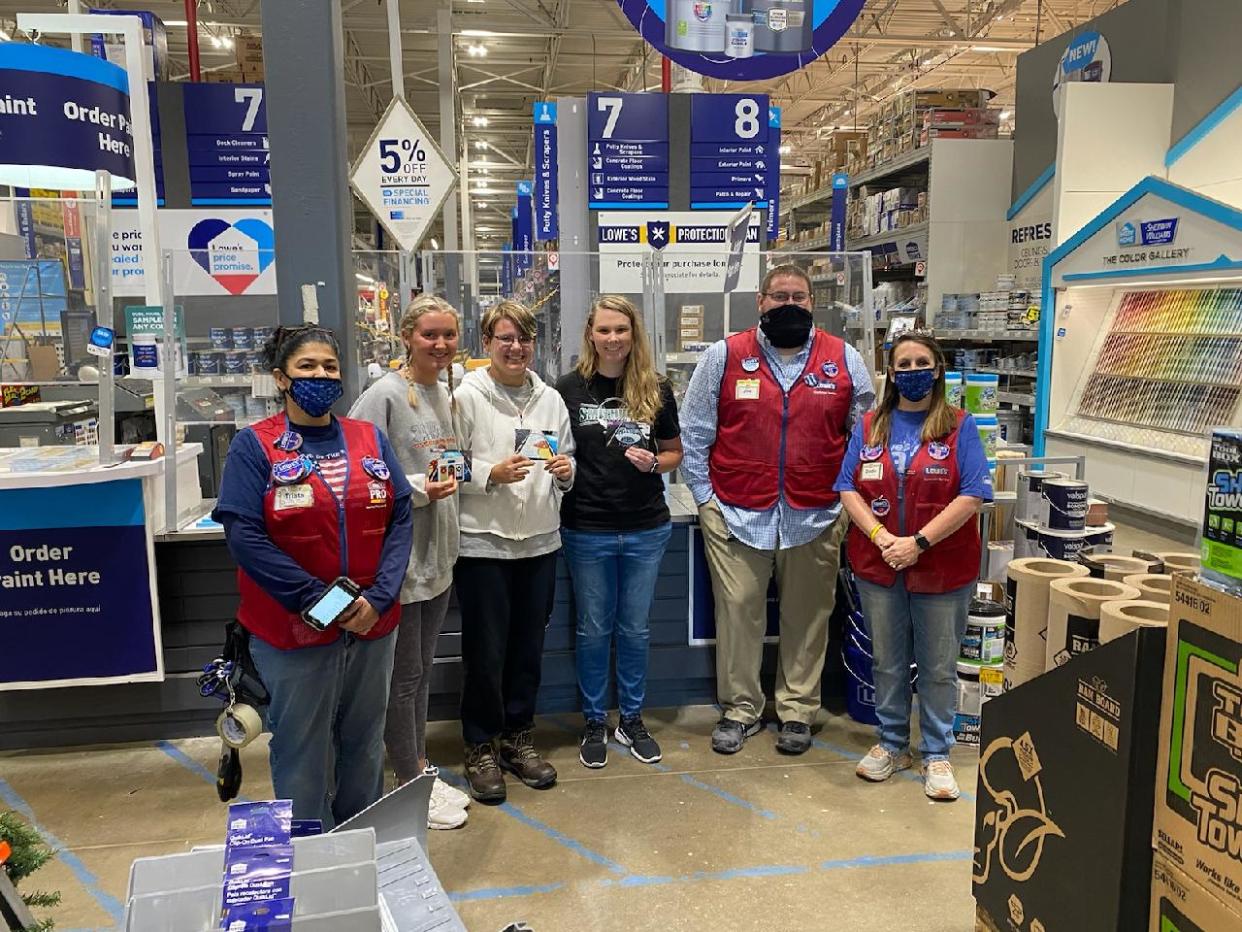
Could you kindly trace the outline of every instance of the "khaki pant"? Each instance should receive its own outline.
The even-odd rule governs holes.
[[[699,508],[699,523],[712,580],[715,606],[717,692],[725,717],[750,725],[761,717],[765,701],[759,679],[767,617],[766,594],[774,569],[780,601],[780,632],[775,689],[776,710],[781,722],[813,723],[821,705],[821,680],[829,636],[828,627],[835,600],[841,541],[848,522],[844,514],[814,540],[802,546],[774,551],[753,549],[732,538],[720,510],[713,501]]]

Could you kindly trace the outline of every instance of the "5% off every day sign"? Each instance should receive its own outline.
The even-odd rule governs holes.
[[[409,251],[416,249],[456,185],[458,176],[452,165],[432,139],[419,119],[404,99],[394,98],[351,171],[351,186],[400,248]]]

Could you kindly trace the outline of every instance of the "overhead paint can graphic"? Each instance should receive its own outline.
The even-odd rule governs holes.
[[[813,44],[812,0],[750,0],[745,5],[751,9],[755,25],[755,47],[757,51],[772,53],[797,54],[809,51]]]
[[[727,18],[732,5],[725,0],[669,0],[665,39],[667,46],[685,51],[717,54],[725,52]]]

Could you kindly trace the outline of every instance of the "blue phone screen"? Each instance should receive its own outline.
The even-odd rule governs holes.
[[[335,584],[308,612],[309,617],[322,626],[326,626],[334,622],[341,613],[354,601],[355,597],[341,586]]]

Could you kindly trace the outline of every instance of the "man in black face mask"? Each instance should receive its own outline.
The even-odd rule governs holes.
[[[767,618],[766,593],[774,573],[780,598],[780,638],[775,700],[781,727],[776,749],[798,755],[811,746],[811,727],[820,709],[820,686],[845,521],[833,488],[855,419],[871,408],[875,395],[870,373],[859,352],[839,338],[813,327],[813,290],[807,274],[795,264],[777,266],[766,274],[758,295],[759,325],[714,344],[698,362],[680,413],[686,454],[681,468],[696,502],[715,600],[717,690],[723,713],[712,734],[712,748],[721,753],[734,753],[760,728],[765,699],[759,680]]]

